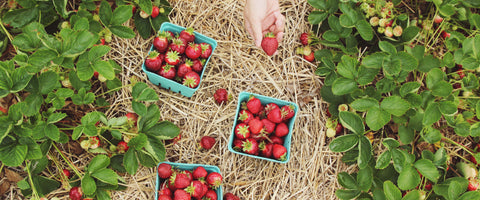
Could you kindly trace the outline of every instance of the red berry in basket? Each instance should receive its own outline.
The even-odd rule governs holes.
[[[278,46],[278,42],[275,35],[272,33],[267,33],[264,37],[261,43],[261,46],[264,51],[265,51],[268,56],[272,56],[277,50]]]
[[[199,85],[200,81],[200,77],[199,76],[196,72],[192,71],[186,74],[183,80],[183,85],[187,86],[191,88],[195,88]]]
[[[278,137],[282,137],[286,136],[289,132],[289,129],[287,125],[286,124],[282,122],[283,123],[279,123],[276,127],[275,131],[275,135]]]
[[[201,73],[203,69],[204,62],[202,62],[202,60],[205,61],[202,59],[196,59],[192,61],[194,62],[193,63],[192,67],[193,71],[198,72],[196,73]]]
[[[185,191],[186,190],[179,189],[174,192],[174,200],[191,200],[191,198],[190,194]]]
[[[208,190],[204,196],[205,199],[210,200],[217,200],[218,198],[217,193],[213,190]]]
[[[280,108],[274,108],[274,109],[267,113],[267,118],[271,121],[275,123],[279,123],[283,121],[282,117],[282,113]]]
[[[264,125],[263,130],[264,131],[269,134],[273,132],[275,130],[276,124],[267,119],[263,119],[261,120],[263,124]]]
[[[169,164],[165,163],[161,163],[158,167],[158,176],[163,179],[167,179],[168,178],[172,175],[173,171],[172,170],[172,166]]]
[[[269,112],[277,108],[280,108],[277,104],[273,103],[268,103],[265,107],[265,111],[268,116],[268,114]]]
[[[159,14],[159,8],[157,6],[153,6],[152,11],[151,17],[154,18],[156,18]]]
[[[64,169],[62,170],[64,175],[66,176],[64,177],[70,178],[71,173],[70,172],[68,169]]]
[[[284,140],[281,138],[277,136],[273,135],[269,137],[271,138],[270,139],[272,143],[277,144],[283,145],[284,144]]]
[[[214,98],[217,104],[221,104],[225,102],[226,104],[229,100],[229,96],[227,90],[223,88],[219,88],[219,90],[218,88],[214,94]]]
[[[237,196],[231,193],[226,193],[224,196],[224,200],[239,200],[241,199]]]
[[[160,195],[164,195],[171,196],[172,194],[172,192],[168,187],[164,186],[164,188],[158,191],[159,196]]]
[[[157,38],[156,36],[153,42],[153,45],[156,49],[158,52],[163,53],[167,51],[169,46],[169,41],[168,37],[170,37],[170,35],[164,31],[158,33]]]
[[[233,141],[233,146],[232,148],[236,151],[240,151],[244,148],[243,147],[244,140],[236,138]]]
[[[274,158],[279,160],[284,161],[286,160],[287,152],[286,148],[283,145],[275,144],[273,146],[273,156]]]
[[[127,143],[124,141],[120,141],[117,145],[117,149],[119,153],[126,153],[124,152],[128,151],[129,148]]]
[[[201,198],[204,193],[204,190],[203,183],[201,183],[200,181],[194,180],[196,181],[192,181],[192,183],[184,190],[192,196],[190,197],[198,198],[196,199]]]
[[[180,173],[185,173],[183,174],[187,175],[188,179],[191,181],[193,181],[193,175],[191,171],[187,170],[184,171]]]
[[[312,51],[313,52],[309,52],[311,53],[307,55],[303,55],[304,59],[310,62],[314,62],[315,58],[314,56],[314,52]]]
[[[145,65],[148,70],[154,72],[158,71],[161,68],[162,64],[163,61],[159,55],[159,53],[155,51],[151,51],[149,55],[145,61]]]
[[[206,181],[211,187],[216,189],[217,188],[221,185],[223,177],[219,173],[215,172],[211,172],[211,173],[207,175],[206,180]]]
[[[200,43],[200,44],[202,51],[200,57],[206,59],[212,54],[212,48],[210,44],[206,43]]]
[[[251,134],[255,134],[255,135],[260,133],[264,126],[263,122],[259,119],[257,118],[253,118],[255,119],[250,120],[248,124],[248,125],[250,129]]]
[[[184,173],[177,173],[176,175],[171,177],[172,178],[174,178],[174,188],[179,189],[183,189],[187,187],[191,184],[191,181],[188,175]]]
[[[158,200],[172,200],[172,198],[168,195],[159,195],[158,198]]]
[[[184,42],[178,38],[174,38],[170,44],[169,47],[172,50],[178,52],[178,54],[183,54],[185,52],[186,46]]]
[[[238,120],[243,121],[241,122],[247,123],[254,118],[253,114],[250,111],[246,110],[242,110],[239,112],[239,116]]]
[[[178,52],[174,51],[168,51],[165,57],[165,62],[169,64],[170,65],[177,65],[180,61],[180,57]]]
[[[239,139],[245,139],[250,137],[250,133],[249,126],[247,124],[243,123],[239,123],[235,128],[234,133],[235,133],[235,137]]]
[[[80,187],[72,187],[69,192],[69,198],[72,200],[81,200],[83,195],[83,193]]]
[[[179,37],[180,38],[184,39],[184,41],[189,42],[194,42],[195,38],[194,29],[190,27],[188,28],[187,28],[181,31]]]
[[[208,174],[208,173],[205,169],[204,167],[200,166],[196,168],[195,168],[192,173],[194,179],[198,179],[205,178]]]
[[[289,119],[293,117],[295,113],[295,110],[294,112],[295,107],[292,105],[286,105],[281,108],[282,116],[282,117],[284,121]]]
[[[200,145],[203,149],[207,149],[207,150],[211,149],[214,145],[216,141],[215,142],[215,138],[208,136],[203,136],[200,141]]]
[[[260,155],[261,155],[268,158],[272,156],[273,150],[273,143],[269,143],[269,142],[262,141],[259,145]]]
[[[257,98],[253,96],[251,96],[247,102],[246,105],[247,109],[253,114],[257,114],[262,110],[262,106],[261,101]]]
[[[185,75],[189,72],[192,71],[192,70],[191,66],[192,68],[193,62],[191,60],[187,59],[186,59],[184,63],[179,65],[178,67],[177,74],[177,75],[182,78],[186,76]]]
[[[255,139],[249,138],[245,140],[242,145],[242,148],[244,152],[252,155],[257,155],[259,150],[258,142]]]
[[[192,42],[188,45],[187,46],[185,50],[185,53],[187,57],[194,60],[195,59],[199,58],[202,52],[201,46]]]
[[[168,79],[173,79],[175,77],[176,73],[175,67],[174,66],[169,64],[164,64],[166,65],[163,65],[161,69],[160,69],[158,73],[159,75]]]

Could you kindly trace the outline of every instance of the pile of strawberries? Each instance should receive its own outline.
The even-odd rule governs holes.
[[[221,185],[223,178],[220,173],[214,172],[208,173],[204,167],[200,166],[191,171],[189,170],[182,170],[173,168],[169,163],[161,163],[158,167],[158,174],[159,178],[163,179],[163,183],[158,192],[158,200],[189,200],[193,198],[196,199],[204,199],[217,200],[217,194],[215,190]]]
[[[299,39],[303,46],[301,47],[297,47],[296,52],[297,54],[302,55],[304,59],[310,62],[314,62],[315,61],[314,52],[311,48],[310,45],[313,45],[319,42],[318,38],[311,32],[308,33],[303,33],[301,34]]]
[[[233,150],[244,152],[248,154],[285,161],[287,154],[287,150],[283,145],[285,136],[289,134],[288,122],[293,117],[295,113],[293,105],[287,105],[280,107],[274,103],[269,103],[263,106],[259,99],[252,95],[246,102],[242,102],[242,109],[238,114],[238,120],[234,130]]]
[[[206,60],[212,53],[212,46],[207,43],[195,43],[195,36],[193,28],[188,28],[183,30],[177,35],[170,31],[163,31],[158,33],[153,42],[154,50],[150,52],[145,62],[145,65],[148,71],[155,73],[165,78],[173,80],[191,88],[196,88],[200,81],[200,75],[203,69]]]

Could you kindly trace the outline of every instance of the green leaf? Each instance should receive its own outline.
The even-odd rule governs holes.
[[[461,122],[456,124],[455,123],[454,131],[457,135],[461,136],[466,137],[470,135],[470,131],[471,127],[469,123],[467,122]]]
[[[355,179],[349,174],[345,172],[341,172],[337,174],[337,179],[340,185],[347,189],[358,189],[357,183]]]
[[[356,146],[359,141],[359,139],[357,135],[353,134],[347,134],[349,135],[344,135],[337,137],[330,142],[329,147],[332,152],[344,152],[349,150]]]
[[[478,191],[469,191],[465,193],[460,196],[457,200],[480,200],[480,192]],[[477,29],[479,29],[478,27]]]
[[[436,151],[434,155],[434,157],[433,164],[437,166],[440,166],[446,164],[447,159],[448,159],[446,150],[444,150],[446,149],[442,147]]]
[[[474,123],[474,124],[470,126],[470,134],[473,138],[474,137],[480,136],[480,122],[478,122]]]
[[[7,12],[3,17],[3,21],[4,23],[16,28],[21,28],[39,18],[38,17],[39,12],[38,7],[34,7],[32,8],[26,8],[14,9],[10,11]]]
[[[415,169],[411,166],[406,166],[400,173],[398,179],[398,187],[402,190],[409,190],[413,189],[420,183],[421,179],[419,175]]]
[[[134,16],[134,21],[135,27],[137,31],[143,39],[147,39],[150,37],[152,30],[148,17],[147,19],[141,17],[138,11]]]
[[[460,195],[461,194],[465,191],[462,187],[461,184],[455,181],[453,183],[452,181],[448,187],[448,198],[451,199],[457,199]]]
[[[417,190],[413,190],[409,192],[401,199],[404,200],[416,200],[421,199],[421,196],[419,191]]]
[[[438,102],[440,112],[444,115],[452,115],[456,113],[457,113],[457,105],[452,101],[440,101],[442,102]]]
[[[327,13],[324,11],[312,11],[308,16],[308,22],[314,25],[316,24],[320,24],[322,22],[328,17],[328,13]]]
[[[164,145],[162,141],[154,137],[148,136],[148,142],[145,148],[146,151],[153,156],[157,163],[161,161],[164,161],[165,159],[166,150]]]
[[[393,55],[397,53],[397,51],[394,45],[389,42],[385,41],[380,41],[379,43],[379,47],[382,51]]]
[[[340,35],[337,33],[331,30],[329,30],[325,31],[322,35],[322,38],[328,41],[335,42],[339,40],[340,39]]]
[[[368,68],[363,65],[361,65],[358,70],[358,74],[357,83],[362,86],[370,84],[374,80],[376,76],[379,72],[381,70],[377,69]]]
[[[114,10],[113,15],[111,21],[111,25],[120,25],[127,21],[128,19],[132,18],[132,6],[130,5],[123,5],[119,6]]]
[[[390,96],[390,97],[383,98],[385,99],[381,102],[380,108],[384,110],[393,115],[397,116],[401,116],[405,114],[408,109],[410,109],[410,105],[407,101],[402,99],[400,96]]]
[[[43,73],[38,77],[38,78],[40,89],[39,87],[40,91],[38,91],[42,94],[47,94],[54,90],[56,87],[60,87],[59,84],[58,80],[59,80],[58,74],[52,71],[48,71]]]
[[[18,144],[10,138],[6,137],[2,142],[0,145],[0,160],[4,165],[14,167],[19,166],[23,163],[25,159],[27,154],[28,146],[26,145],[22,145]]]
[[[382,52],[377,52],[370,55],[364,57],[362,61],[362,65],[366,66],[368,68],[380,69],[383,65],[383,61],[387,55],[386,53]]]
[[[404,144],[408,144],[412,142],[414,138],[414,131],[410,128],[405,127],[407,126],[400,125],[398,130],[398,134],[401,142]]]
[[[394,163],[394,167],[397,172],[401,172],[404,168],[406,162],[406,158],[404,154],[400,150],[396,149],[393,149],[392,151],[391,149],[392,159]]]
[[[51,124],[56,123],[66,117],[68,115],[65,113],[54,113],[50,115],[47,120],[47,123]]]
[[[410,26],[406,28],[405,29],[402,34],[402,41],[407,42],[411,41],[412,40],[417,36],[420,31],[420,28],[416,26]]]
[[[105,45],[96,45],[98,46],[94,46],[89,50],[88,55],[88,59],[91,61],[89,62],[94,62],[96,60],[101,58],[107,54],[111,49],[109,46]]]
[[[357,134],[362,135],[364,134],[365,128],[362,120],[361,117],[354,113],[345,111],[341,111],[339,114],[339,118],[343,126],[348,129]]]
[[[84,17],[80,19],[75,22],[73,30],[74,29],[76,31],[85,30],[89,30],[89,22],[87,18]]]
[[[135,149],[133,148],[129,148],[125,154],[123,159],[123,163],[127,172],[132,175],[135,174],[138,169],[138,161]]]
[[[142,82],[138,82],[140,83],[135,84],[132,89],[132,98],[136,101],[145,101],[149,102],[154,101],[158,101],[158,99],[159,99],[157,94],[153,89],[149,88],[147,84]]]
[[[132,103],[132,107],[135,113],[136,113],[141,116],[146,115],[147,111],[147,108],[145,104],[139,102],[133,101]]]
[[[38,72],[43,68],[46,66],[49,66],[51,61],[57,57],[58,55],[57,53],[51,50],[47,49],[40,49],[29,56],[28,63],[35,67],[36,70],[32,72]]]
[[[402,70],[401,67],[401,60],[400,60],[396,57],[392,55],[387,57],[383,60],[383,66],[382,66],[385,73],[390,76],[398,76]]]
[[[337,70],[338,74],[346,78],[351,79],[355,79],[357,76],[357,69],[356,71],[357,61],[353,58],[349,56],[345,55],[340,59],[342,60],[337,66]]]
[[[110,159],[105,155],[97,155],[91,160],[88,166],[88,172],[92,173],[98,171],[98,170],[106,168],[110,163]]]
[[[427,107],[425,111],[425,113],[429,113],[425,115],[422,121],[422,122],[424,126],[428,126],[431,125],[441,119],[441,113],[437,103],[430,103]]]
[[[373,39],[373,32],[372,28],[369,23],[365,20],[360,20],[355,24],[356,28],[360,34],[360,35],[364,40],[369,41]]]
[[[391,152],[387,150],[388,151],[385,151],[378,156],[377,161],[375,167],[377,169],[384,169],[390,164],[391,158]]]
[[[118,26],[110,26],[109,28],[113,34],[119,37],[123,38],[127,38],[127,39],[136,37],[135,36],[135,32],[131,29],[125,26],[120,26],[116,25]]]
[[[152,127],[149,129],[145,131],[145,134],[156,138],[160,140],[167,140],[172,139],[179,135],[180,132],[180,128],[171,122],[167,121],[163,121],[161,122],[156,124]]]
[[[440,67],[440,61],[432,55],[428,55],[419,61],[418,71],[426,73],[430,71],[431,69]]]
[[[148,14],[149,15],[151,15],[152,9],[153,8],[152,1],[150,0],[141,0],[137,1],[139,2],[138,4],[141,10],[142,10]]]
[[[426,159],[419,159],[421,160],[417,160],[414,165],[417,170],[424,176],[431,181],[435,183],[436,183],[440,175],[435,165],[430,160]]]
[[[78,92],[78,93],[72,96],[72,102],[76,105],[80,105],[93,103],[95,99],[95,95],[91,92],[86,93],[85,88],[81,88]]]
[[[391,91],[395,88],[395,84],[392,79],[384,78],[380,80],[376,83],[376,87],[378,91],[378,92],[383,93],[387,93]]]
[[[353,92],[356,88],[357,90],[357,83],[353,80],[345,78],[337,78],[333,83],[332,88],[333,94],[338,95],[344,95]]]
[[[395,59],[401,60],[400,61],[402,70],[408,71],[412,71],[416,69],[417,69],[419,63],[417,59],[414,56],[402,51],[403,52],[398,52],[395,56],[394,54]]]
[[[113,170],[105,168],[104,168],[102,169],[101,169],[92,173],[92,176],[105,183],[112,185],[117,185],[118,183],[118,176]]]
[[[390,150],[394,149],[400,146],[399,142],[396,140],[392,138],[385,138],[382,142],[382,144]]]
[[[111,23],[113,17],[113,13],[112,12],[111,7],[108,3],[107,1],[103,0],[100,5],[99,12],[100,19],[102,23],[106,26],[109,26]],[[128,12],[131,13],[131,10]]]
[[[339,189],[335,191],[335,195],[340,199],[344,200],[350,199],[354,199],[360,195],[361,193],[361,191],[359,190],[345,190]]]
[[[367,167],[364,168],[359,170],[357,176],[357,181],[359,189],[365,192],[368,192],[370,189],[372,185],[373,181],[373,172],[372,168],[367,166]]]
[[[139,150],[143,148],[147,143],[147,136],[144,134],[138,134],[138,135],[130,140],[128,144],[129,147],[134,148],[137,150]]]
[[[387,200],[401,200],[402,198],[402,194],[400,190],[390,181],[385,181],[383,184],[383,189],[385,193]]]
[[[66,17],[67,19],[70,12],[67,12],[66,8],[67,2],[67,0],[53,0],[53,3],[55,7],[55,9],[62,17],[66,19]]]
[[[360,98],[362,99],[357,99],[353,101],[350,105],[353,109],[358,110],[356,111],[364,112],[372,108],[378,108],[379,106],[379,101],[373,98]]]
[[[308,0],[308,4],[317,9],[322,10],[327,10],[328,7],[327,6],[326,1],[320,1],[312,0]]]
[[[95,181],[89,174],[85,174],[81,181],[81,186],[82,192],[86,195],[93,195],[95,192],[97,187]]]
[[[372,146],[369,139],[365,136],[360,136],[360,140],[358,145],[359,151],[359,156],[357,162],[360,169],[364,169],[364,168],[368,167],[369,161],[371,160],[372,156]]]
[[[113,68],[108,61],[98,61],[93,64],[93,69],[108,80],[113,80],[115,77],[115,73]]]
[[[370,129],[376,131],[380,129],[386,125],[391,119],[391,115],[387,112],[381,109],[375,107],[368,110],[365,120],[366,120],[366,123]]]
[[[416,93],[420,87],[422,85],[418,82],[408,82],[404,84],[403,84],[400,89],[399,92],[402,97],[405,97],[406,94],[411,93]]]
[[[453,90],[453,86],[447,82],[445,81],[441,81],[437,83],[436,83],[434,87],[432,89],[431,87],[432,93],[432,94],[436,96],[445,97],[449,96],[452,92]]]
[[[441,140],[442,136],[442,135],[439,130],[436,129],[431,127],[427,127],[426,129],[422,130],[422,136],[427,143],[433,144]]]
[[[53,124],[47,124],[45,127],[44,132],[45,130],[45,136],[46,136],[54,141],[58,141],[60,138],[60,133],[58,127]]]

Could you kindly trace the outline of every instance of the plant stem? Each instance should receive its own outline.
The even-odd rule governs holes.
[[[77,167],[73,165],[58,148],[55,144],[54,142],[53,144],[52,144],[57,151],[60,155],[65,161],[69,166],[76,174],[77,176],[81,178],[84,175],[76,168]]]
[[[0,25],[3,31],[7,36],[10,42],[14,48],[16,53],[17,51],[18,53],[18,50],[16,46],[14,44],[13,46],[12,40],[13,42],[13,37],[7,30],[3,24],[3,22],[1,18],[0,19]]]
[[[475,154],[466,147],[454,141],[447,137],[442,137],[442,140],[446,141],[459,147],[464,150],[468,153],[472,155],[473,155]]]
[[[26,170],[28,174],[28,178],[31,186],[33,199],[39,199],[39,196],[33,183],[32,175],[31,174],[30,169],[30,165],[31,165],[30,161],[26,161],[27,163],[26,162],[27,166],[26,164]]]

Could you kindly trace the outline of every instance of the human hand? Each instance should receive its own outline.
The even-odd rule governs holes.
[[[278,0],[247,0],[245,6],[244,11],[244,15],[245,27],[247,31],[253,38],[256,46],[260,47],[264,35],[268,32],[273,32],[276,36],[279,43],[281,42],[284,34],[285,18],[280,12]]]

